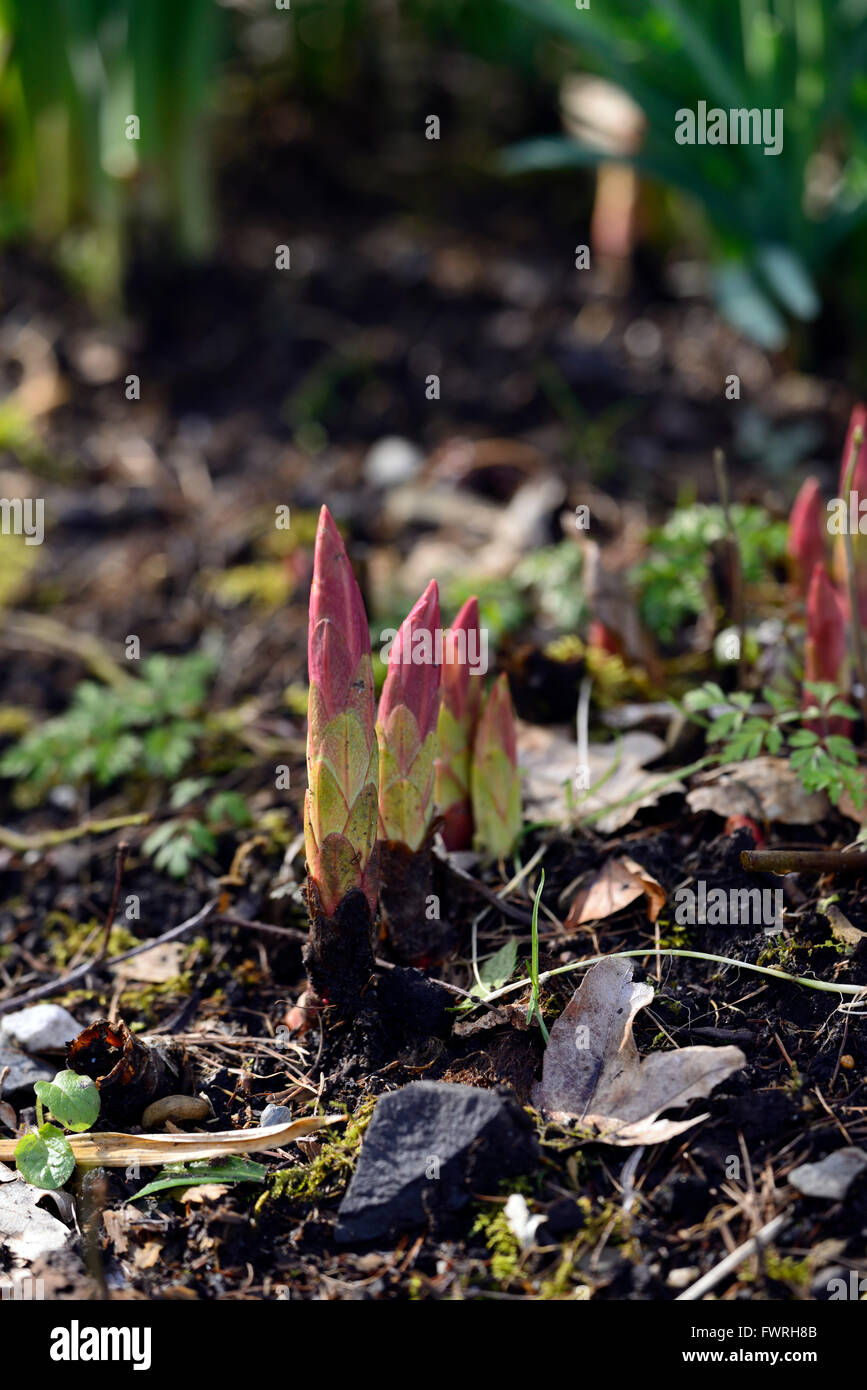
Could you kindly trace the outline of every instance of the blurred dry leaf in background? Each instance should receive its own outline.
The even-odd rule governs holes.
[[[786,759],[766,756],[727,765],[699,775],[687,796],[687,803],[692,811],[710,811],[725,818],[734,815],[745,815],[765,821],[799,825],[812,825],[829,815],[830,804],[824,792],[808,793]]]
[[[605,744],[590,744],[587,751],[587,780],[590,792],[575,790],[567,797],[567,783],[574,787],[579,769],[578,744],[560,734],[540,726],[518,726],[518,759],[522,770],[525,807],[530,808],[531,817],[567,823],[573,820],[579,823],[589,815],[595,815],[594,829],[604,834],[614,833],[630,822],[640,809],[655,805],[662,796],[684,791],[684,784],[675,779],[657,790],[652,790],[664,774],[646,769],[646,765],[666,751],[664,741],[649,732],[631,731],[618,740]]]

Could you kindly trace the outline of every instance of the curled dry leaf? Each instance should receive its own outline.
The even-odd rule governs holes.
[[[765,756],[727,765],[696,777],[686,801],[692,811],[710,811],[725,818],[738,814],[772,822],[810,826],[829,815],[830,804],[824,792],[807,793],[787,759]]]
[[[655,922],[666,900],[665,890],[653,876],[628,856],[613,857],[580,888],[572,903],[564,924],[567,930],[612,916],[642,896],[647,896],[646,912],[649,922]]]
[[[703,1114],[684,1121],[658,1120],[657,1116],[667,1109],[681,1107],[693,1098],[704,1096],[747,1061],[739,1048],[699,1046],[654,1053],[641,1060],[631,1028],[636,1015],[654,996],[651,986],[632,982],[632,961],[611,957],[591,968],[552,1030],[544,1059],[542,1081],[534,1088],[533,1103],[559,1122],[577,1119],[602,1142],[622,1147],[665,1142],[707,1117]]]
[[[62,1249],[68,1242],[74,1232],[55,1217],[43,1209],[41,1203],[48,1193],[19,1179],[17,1181],[5,1183],[0,1188],[0,1247],[23,1260],[30,1261]]]
[[[68,1136],[77,1164],[85,1166],[125,1167],[135,1161],[146,1166],[226,1157],[233,1154],[267,1151],[289,1143],[325,1125],[344,1122],[345,1115],[305,1117],[291,1122],[247,1129],[193,1134],[147,1134],[131,1135],[113,1132],[76,1134]],[[0,1141],[0,1160],[14,1157],[16,1141]]]
[[[867,937],[867,933],[854,926],[836,905],[828,904],[818,909],[830,924],[832,937],[848,946],[856,947],[863,940]]]

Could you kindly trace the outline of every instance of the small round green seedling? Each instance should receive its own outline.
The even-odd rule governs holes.
[[[15,1149],[15,1160],[18,1170],[25,1181],[40,1188],[55,1189],[62,1187],[70,1177],[75,1167],[75,1157],[68,1141],[60,1129],[50,1124],[44,1124],[36,1131],[31,1131],[18,1142]]]
[[[100,1096],[93,1079],[70,1070],[65,1070],[56,1074],[53,1080],[36,1082],[34,1088],[39,1103],[38,1110],[42,1107],[48,1110],[63,1128],[77,1133],[89,1130],[98,1117],[100,1108]]]
[[[100,1109],[100,1094],[93,1080],[70,1070],[58,1072],[51,1082],[42,1081],[35,1083],[37,1128],[21,1138],[15,1148],[16,1165],[23,1178],[34,1186],[50,1189],[62,1187],[76,1167],[74,1152],[63,1130],[81,1132],[90,1128],[98,1117]],[[63,1129],[44,1121],[46,1108]]]

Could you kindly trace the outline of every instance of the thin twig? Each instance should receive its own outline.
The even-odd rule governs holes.
[[[284,938],[287,942],[306,943],[309,939],[309,932],[299,928],[285,927],[252,919],[248,919],[235,914],[223,912],[219,914],[217,920],[224,924],[252,931],[261,934]]]
[[[860,851],[810,850],[790,850],[780,849],[743,851],[740,856],[741,866],[749,872],[769,872],[781,875],[798,872],[809,873],[852,873],[859,874],[867,872],[867,852]]]
[[[505,901],[493,890],[453,863],[449,862],[447,866],[450,872],[467,884],[480,896],[484,898],[499,910],[503,915],[528,926],[531,924],[532,917],[530,913],[515,907]]]
[[[679,1295],[675,1301],[695,1301],[701,1298],[718,1284],[728,1275],[735,1272],[742,1263],[752,1254],[761,1254],[763,1247],[770,1243],[789,1222],[791,1215],[787,1212],[782,1212],[768,1222],[752,1237],[737,1247],[716,1266]]]
[[[26,835],[4,827],[0,827],[0,844],[19,852],[38,851],[60,845],[88,835],[105,834],[125,827],[147,825],[151,819],[150,813],[139,813],[100,820],[89,820],[62,830],[51,830],[32,835]]]
[[[102,962],[107,955],[111,930],[113,924],[119,896],[126,857],[129,849],[128,841],[120,840],[115,849],[116,866],[115,879],[110,903],[106,918],[102,942],[101,946],[96,958],[95,964]]]
[[[219,901],[214,898],[193,916],[159,936],[108,960],[86,962],[61,977],[10,999],[0,1002],[0,1016],[44,999],[66,991],[94,971],[102,972],[111,969],[125,961],[180,937],[199,926],[212,916]]]

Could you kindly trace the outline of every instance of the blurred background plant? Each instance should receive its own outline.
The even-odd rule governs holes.
[[[821,306],[816,279],[829,276],[839,250],[867,218],[867,25],[866,0],[740,0],[739,4],[686,5],[679,0],[629,0],[577,9],[572,0],[509,0],[510,4],[568,43],[581,67],[602,75],[635,102],[645,121],[631,147],[617,141],[618,108],[561,85],[564,120],[571,133],[526,140],[506,154],[505,165],[512,173],[620,163],[701,205],[715,266],[714,289],[720,310],[741,331],[769,349],[784,345],[788,318],[812,320]],[[768,156],[758,144],[675,144],[675,113],[682,108],[697,111],[700,100],[709,107],[783,110],[783,139],[780,153]]]
[[[636,567],[633,575],[641,618],[651,632],[663,642],[671,642],[684,624],[704,612],[708,605],[707,587],[712,547],[726,536],[725,513],[720,505],[693,504],[677,508],[661,526],[651,528],[647,537],[648,553]],[[743,577],[748,584],[757,585],[781,563],[785,552],[786,526],[782,520],[774,520],[763,507],[735,503],[731,510],[731,520],[737,534]]]
[[[353,96],[368,93],[369,107],[395,112],[425,91],[424,53],[451,46],[511,72],[534,103],[560,104],[565,133],[532,135],[506,150],[501,166],[511,174],[626,165],[663,191],[668,232],[710,251],[716,303],[742,333],[772,350],[785,344],[792,322],[813,320],[833,279],[840,291],[864,296],[855,275],[867,216],[867,0],[749,0],[688,6],[680,0],[617,0],[579,10],[571,0],[295,0],[284,15],[264,0],[0,0],[0,134],[2,141],[0,236],[34,238],[55,248],[66,270],[99,297],[116,296],[129,253],[173,247],[203,257],[215,244],[212,153],[215,113],[230,127],[255,87],[238,75],[252,62],[267,94],[288,91],[313,109],[322,101],[336,111]],[[709,107],[785,110],[781,153],[767,157],[761,145],[675,144],[675,111]],[[611,84],[606,97],[585,84],[592,73]],[[635,121],[615,94],[634,103]]]
[[[117,291],[132,228],[139,237],[160,226],[169,228],[179,249],[200,255],[209,249],[213,224],[206,131],[221,29],[221,7],[209,0],[85,0],[1,0],[0,9],[0,123],[3,152],[0,233],[7,238],[27,235],[55,247],[69,274],[98,296],[110,299]]]
[[[68,710],[31,731],[0,757],[0,775],[17,778],[27,804],[38,804],[56,785],[91,783],[103,787],[133,775],[173,780],[190,760],[205,732],[203,709],[209,685],[217,663],[212,653],[194,652],[178,658],[158,653],[143,660],[141,678],[129,678],[115,689],[91,680],[78,683]]]

